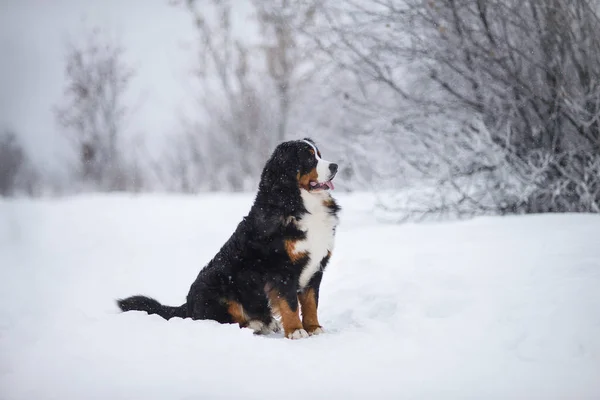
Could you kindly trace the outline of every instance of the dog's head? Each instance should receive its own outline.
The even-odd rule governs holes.
[[[261,178],[261,185],[263,190],[267,190],[282,186],[289,187],[295,185],[300,188],[312,193],[325,191],[334,189],[334,185],[332,181],[336,174],[338,169],[338,164],[334,163],[322,159],[321,154],[315,142],[308,138],[301,140],[284,142],[277,146],[266,165]]]

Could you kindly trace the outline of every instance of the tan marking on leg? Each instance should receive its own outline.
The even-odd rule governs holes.
[[[271,290],[269,293],[269,297],[272,309],[277,310],[278,314],[281,315],[281,320],[283,327],[285,336],[289,338],[292,333],[299,329],[303,329],[302,323],[299,316],[299,307],[297,307],[295,311],[292,310],[287,300],[278,294],[276,290]]]
[[[318,320],[317,311],[317,307],[316,294],[313,288],[309,288],[308,290],[298,295],[299,301],[301,305],[302,309],[302,323],[305,330],[310,334],[311,334],[321,327]]]
[[[228,300],[228,312],[231,316],[234,322],[238,323],[240,327],[246,327],[248,324],[248,318],[241,304],[232,300]]]

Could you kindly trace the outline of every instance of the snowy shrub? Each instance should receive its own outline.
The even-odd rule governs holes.
[[[355,126],[366,137],[373,137],[373,127],[393,151],[395,168],[385,167],[373,172],[381,177],[394,169],[398,186],[420,187],[418,194],[427,186],[434,196],[402,197],[402,201],[386,201],[387,209],[403,210],[403,216],[419,217],[428,214],[456,214],[460,215],[553,212],[598,212],[600,203],[598,165],[600,161],[600,88],[596,80],[600,73],[600,24],[596,2],[583,0],[565,1],[501,0],[411,0],[367,1],[359,3],[324,2],[318,9],[321,21],[311,33],[325,55],[355,76],[354,89],[348,88],[347,107],[365,117]]]

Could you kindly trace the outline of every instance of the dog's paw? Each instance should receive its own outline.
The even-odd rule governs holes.
[[[277,320],[278,319],[273,318],[268,326],[268,329],[272,332],[276,333],[281,331],[282,327],[281,323]]]
[[[252,320],[248,322],[247,327],[252,330],[253,330],[255,335],[267,335],[273,333],[279,332],[282,328],[281,322],[273,318],[269,324],[265,324],[264,322],[257,320]]]
[[[317,335],[325,333],[324,329],[322,327],[318,326],[311,329],[307,329],[307,331],[311,336],[313,335]]]
[[[286,336],[288,338],[294,340],[296,339],[307,338],[309,337],[309,334],[303,329],[297,329],[293,331],[288,333]]]
[[[270,333],[269,327],[264,323],[262,321],[256,320],[252,320],[248,322],[247,327],[255,332],[253,333],[259,335]]]
[[[304,329],[306,330],[309,335],[318,335],[324,333],[324,329],[319,325],[304,325]]]

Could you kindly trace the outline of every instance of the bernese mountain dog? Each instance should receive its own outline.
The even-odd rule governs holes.
[[[334,189],[333,181],[339,166],[323,159],[314,141],[308,138],[280,143],[276,148],[263,169],[257,194],[248,215],[243,218],[232,235],[210,262],[202,269],[191,286],[185,303],[178,307],[166,306],[151,298],[138,295],[116,301],[122,311],[137,310],[159,315],[167,320],[174,317],[213,320],[223,323],[234,323],[252,329],[257,335],[280,331],[282,324],[285,337],[291,339],[303,338],[323,332],[317,313],[321,280],[332,253],[340,208],[329,192]]]

